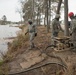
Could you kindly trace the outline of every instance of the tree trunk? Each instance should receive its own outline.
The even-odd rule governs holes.
[[[44,25],[46,28],[45,20],[45,16],[44,19]]]
[[[39,25],[38,22],[38,12],[37,15],[37,25]]]
[[[49,21],[48,18],[49,20],[48,15],[49,15],[48,12],[49,14],[48,9],[48,0],[47,2],[46,11],[47,17],[46,15],[47,19],[47,31],[48,33],[50,28]]]
[[[51,9],[50,4],[51,6],[51,0],[49,0],[49,18],[48,16],[49,20],[48,23],[49,21],[48,25],[49,23],[49,27],[50,29],[50,25],[51,17],[51,12],[50,7]]]
[[[60,0],[58,4],[56,15],[57,14],[61,13],[60,12],[60,11],[62,0]]]
[[[65,29],[65,33],[64,31],[65,36],[69,36],[69,32],[68,19],[68,0],[64,0],[64,19]]]
[[[34,22],[34,0],[32,0],[32,19]]]

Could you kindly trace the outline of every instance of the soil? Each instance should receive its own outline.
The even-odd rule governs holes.
[[[11,62],[7,63],[10,69],[9,72],[10,75],[12,74],[14,75],[76,75],[76,59],[75,55],[76,57],[76,52],[71,51],[73,50],[69,51],[71,50],[60,52],[53,52],[53,54],[51,54],[60,58],[60,59],[52,57],[47,56],[44,52],[45,48],[49,45],[51,44],[51,32],[47,33],[46,28],[47,27],[41,26],[38,27],[38,32],[37,36],[34,40],[35,45],[36,47],[31,50],[28,49],[29,45],[29,42],[27,42],[27,46],[24,46],[24,47],[20,49],[20,53],[18,53],[16,57]],[[59,63],[67,67],[67,69],[66,69],[63,67],[57,64]],[[55,64],[50,64],[42,66],[41,65],[46,64],[48,63],[57,63]],[[22,72],[20,74],[19,73],[19,72]],[[37,66],[41,66],[42,67],[40,67]],[[39,67],[38,68],[37,68],[35,67]],[[26,71],[24,72],[21,71]],[[17,73],[19,74],[15,74],[16,73]],[[36,69],[33,69],[34,68]]]

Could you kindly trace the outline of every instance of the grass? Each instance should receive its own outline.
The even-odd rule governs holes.
[[[19,34],[15,40],[10,44],[9,45],[8,51],[6,55],[3,55],[3,60],[0,61],[0,75],[4,74],[7,75],[8,75],[9,68],[8,63],[12,61],[13,61],[13,60],[17,55],[18,53],[19,55],[22,50],[22,47],[27,45],[27,43],[25,42],[27,42],[29,37],[28,34],[26,35]]]
[[[0,66],[5,62],[2,60],[0,60]]]
[[[4,57],[4,60],[7,62],[12,60],[16,55],[20,53],[22,48],[27,45],[26,41],[27,42],[29,37],[28,34],[26,35],[19,34],[15,40],[10,44],[9,45],[9,49],[7,53]]]
[[[0,75],[8,75],[8,71],[10,70],[9,66],[6,64],[2,65],[4,66],[0,66]]]
[[[27,25],[23,25],[19,26],[19,28],[23,30],[26,26]]]
[[[3,58],[3,61],[0,62],[0,73],[3,73],[5,72],[7,75],[9,68],[8,64],[7,66],[6,64],[11,61],[13,61],[13,60],[16,56],[22,52],[22,49],[23,47],[28,48],[26,47],[28,44],[29,37],[28,34],[26,35],[19,34],[15,40],[10,44],[9,43],[9,48],[7,49],[9,49],[7,53]],[[42,39],[42,37],[38,37],[37,41],[38,39],[38,44],[39,42],[39,41],[43,42]],[[44,31],[40,31],[42,32]],[[43,33],[39,33],[41,34]],[[23,28],[22,27],[22,29],[23,29]],[[41,39],[42,40],[40,40],[40,39]],[[42,45],[43,45],[43,44],[42,43]],[[57,72],[57,74],[58,74],[58,73]],[[0,75],[1,75],[2,74],[0,74]]]

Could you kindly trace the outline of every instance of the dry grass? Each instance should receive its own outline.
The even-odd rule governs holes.
[[[3,59],[5,60],[2,62],[1,63],[2,66],[0,66],[0,73],[4,73],[3,72],[3,71],[7,73],[8,73],[9,68],[8,65],[4,67],[5,64],[8,64],[6,63],[14,60],[14,57],[15,59],[17,55],[21,54],[24,50],[25,49],[27,49],[29,45],[29,41],[28,43],[29,38],[28,34],[26,35],[19,34],[15,40],[14,39],[13,43],[9,44],[9,49],[7,53],[4,57]],[[47,33],[46,28],[44,26],[40,26],[39,28],[38,26],[38,35],[35,40],[34,40],[37,47],[43,50],[44,50],[46,46],[50,44],[51,38],[51,33]],[[57,75],[61,72],[58,73],[57,71]],[[61,34],[62,34],[62,33],[61,32]],[[3,65],[3,63],[4,63],[4,64]],[[47,70],[47,72],[48,72],[48,71]],[[0,75],[1,75],[2,74],[0,74]]]
[[[23,30],[26,26],[27,25],[23,25],[19,26],[19,28]]]
[[[27,35],[23,35],[19,34],[15,40],[10,44],[9,45],[9,49],[6,55],[3,55],[3,61],[0,61],[0,75],[4,74],[7,75],[9,70],[9,68],[8,64],[11,60],[12,62],[16,56],[22,52],[22,50],[24,47],[27,48],[28,43],[27,45],[28,37],[28,33]]]
[[[3,64],[5,65],[0,66],[0,75],[8,75],[8,72],[10,69],[7,64]]]
[[[9,49],[11,49],[11,51],[17,51],[17,49],[20,49],[27,40],[28,42],[28,35],[24,36],[26,35],[20,35],[22,34],[18,35],[18,37],[14,40],[12,44],[11,44]]]
[[[16,56],[22,52],[24,47],[27,48],[28,44],[27,42],[29,37],[27,33],[27,35],[20,35],[22,34],[18,35],[16,39],[10,44],[9,45],[8,51],[6,55],[5,55],[3,59],[4,59],[4,62],[6,62],[10,61],[16,57]]]

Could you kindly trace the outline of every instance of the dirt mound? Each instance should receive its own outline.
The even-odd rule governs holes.
[[[43,26],[39,26],[38,29],[38,35],[35,39],[34,41],[36,46],[37,47],[31,50],[28,50],[29,45],[29,41],[24,43],[23,46],[18,50],[20,51],[16,50],[18,51],[16,56],[15,57],[11,62],[7,63],[8,67],[9,67],[9,71],[8,72],[13,75],[71,75],[69,74],[75,75],[76,73],[76,57],[75,59],[76,53],[74,52],[69,51],[59,52],[54,52],[54,54],[53,54],[55,57],[50,57],[45,54],[44,51],[47,46],[51,44],[51,33],[47,33],[46,29],[47,28]],[[56,56],[60,58],[58,59],[57,57],[56,59]],[[17,74],[12,74],[15,73]]]

